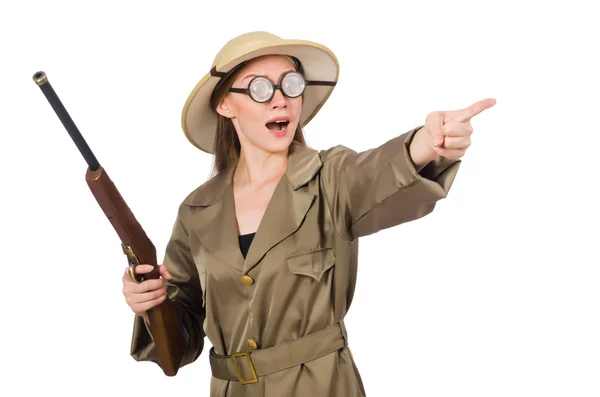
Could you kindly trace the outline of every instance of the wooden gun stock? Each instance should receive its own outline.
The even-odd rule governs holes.
[[[92,193],[121,240],[121,247],[128,260],[129,266],[134,266],[138,264],[149,264],[155,268],[149,273],[136,276],[137,280],[154,279],[159,277],[155,247],[152,243],[102,166],[98,162],[50,84],[44,72],[36,72],[32,78],[41,89],[87,162],[88,166],[85,176],[86,181]],[[167,299],[147,312],[160,366],[166,376],[175,376],[179,368],[185,348],[182,330],[182,326],[172,301]]]

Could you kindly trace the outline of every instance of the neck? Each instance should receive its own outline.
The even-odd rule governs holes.
[[[242,147],[240,158],[234,174],[234,183],[238,184],[249,185],[253,187],[257,187],[276,178],[278,179],[285,174],[287,168],[288,156],[287,158],[288,150],[275,153],[267,152],[255,147],[247,148]]]

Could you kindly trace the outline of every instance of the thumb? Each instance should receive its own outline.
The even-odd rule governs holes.
[[[159,270],[160,276],[168,280],[172,279],[172,276],[165,265],[160,265]]]
[[[444,135],[442,129],[444,123],[443,118],[443,114],[440,112],[431,112],[427,118],[426,127],[430,135],[430,139],[434,147],[440,147],[444,142]]]

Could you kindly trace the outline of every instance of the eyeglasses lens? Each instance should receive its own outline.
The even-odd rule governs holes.
[[[282,89],[286,94],[287,96],[292,97],[296,97],[302,94],[304,90],[305,86],[305,82],[301,75],[296,73],[291,73],[286,75],[283,80],[281,84],[282,85]]]
[[[256,78],[252,83],[250,87],[250,93],[255,100],[261,102],[268,100],[271,96],[273,92],[273,87],[270,81],[264,78]]]

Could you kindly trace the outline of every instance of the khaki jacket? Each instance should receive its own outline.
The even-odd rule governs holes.
[[[408,147],[417,127],[373,149],[358,153],[341,145],[320,152],[296,143],[291,145],[287,172],[277,186],[245,260],[239,250],[232,181],[233,169],[221,173],[191,192],[181,204],[163,262],[173,276],[169,289],[169,298],[178,303],[185,330],[189,338],[182,366],[194,362],[204,350],[205,336],[214,347],[208,354],[213,371],[235,371],[234,358],[215,358],[251,350],[250,355],[237,358],[241,379],[252,378],[251,359],[257,372],[277,371],[258,377],[255,383],[244,384],[234,375],[211,377],[210,397],[291,397],[324,396],[357,397],[366,395],[361,378],[350,352],[343,320],[352,302],[357,274],[358,238],[423,217],[432,211],[437,201],[446,197],[460,165],[460,160],[443,159],[417,172],[408,156]],[[138,361],[156,361],[152,339],[142,319],[136,316],[130,353]],[[311,339],[304,336],[317,332]],[[295,343],[285,343],[305,337]]]

